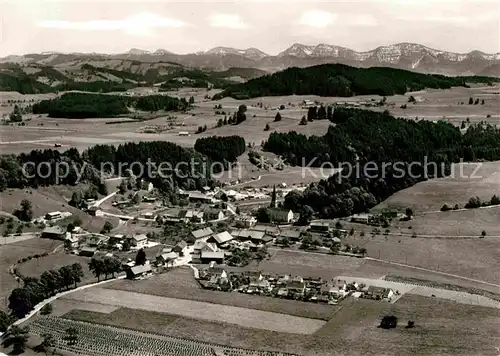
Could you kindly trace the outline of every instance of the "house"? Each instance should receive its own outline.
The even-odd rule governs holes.
[[[246,273],[245,271],[245,276],[249,278],[251,280],[263,280],[264,278],[264,277],[260,271],[247,271]]]
[[[194,222],[203,223],[204,221],[204,212],[195,210],[181,210],[178,215],[178,218],[183,220],[185,222]]]
[[[280,237],[285,238],[287,238],[292,241],[298,241],[300,240],[301,232],[300,230],[282,230],[280,233]]]
[[[51,239],[62,240],[66,239],[69,234],[70,236],[70,233],[66,231],[67,230],[60,226],[47,226],[49,227],[45,227],[40,236],[42,238],[47,238]]]
[[[177,134],[180,136],[190,136],[189,132],[185,131],[181,131]]]
[[[190,202],[213,203],[213,198],[206,195],[200,192],[196,191],[191,191],[189,192],[188,193],[188,198]]]
[[[196,254],[201,254],[202,251],[207,251],[216,252],[217,250],[217,246],[215,243],[211,243],[201,240],[196,240],[193,246],[193,252]]]
[[[85,244],[90,247],[97,247],[105,243],[104,242],[108,240],[102,236],[94,235],[89,235],[91,236],[87,236],[85,240]]]
[[[392,297],[394,293],[391,289],[382,287],[370,286],[366,292],[366,296],[369,298],[377,300],[381,300],[388,299]]]
[[[310,231],[312,232],[325,233],[329,232],[330,228],[330,224],[327,222],[323,222],[317,221],[319,222],[311,222],[310,225]]]
[[[341,239],[337,237],[334,237],[330,240],[335,244],[339,244],[341,243]]]
[[[51,221],[56,220],[62,218],[62,216],[61,212],[57,211],[53,212],[50,212],[45,215],[45,219]]]
[[[306,288],[306,284],[302,281],[303,282],[296,280],[290,280],[286,285],[286,287],[289,293],[297,294],[302,295],[305,293]]]
[[[201,239],[205,239],[205,240],[209,237],[214,234],[213,230],[211,228],[207,227],[208,228],[205,228],[197,230],[191,232],[191,235],[197,240]]]
[[[157,255],[156,261],[157,265],[167,265],[167,266],[173,262],[178,256],[179,255],[175,252],[167,252],[169,253],[164,253],[158,256]]]
[[[187,252],[188,245],[187,245],[186,241],[181,241],[177,243],[172,250],[172,252],[174,252],[178,254],[180,256],[184,256]]]
[[[282,224],[288,224],[292,222],[294,215],[292,211],[293,210],[289,210],[277,208],[268,208],[267,211],[269,217],[271,222],[273,223]]]
[[[121,234],[115,234],[117,235],[110,236],[108,241],[111,245],[115,245],[124,241],[125,237],[125,235]]]
[[[228,277],[227,273],[224,269],[220,267],[216,267],[216,266],[215,262],[211,262],[209,266],[209,267],[202,271],[205,276],[216,276],[220,278],[226,278]]]
[[[154,213],[152,212],[146,212],[142,214],[142,217],[146,219],[149,219],[154,220],[156,217]]]
[[[271,236],[267,235],[266,235],[264,231],[258,231],[243,229],[239,230],[237,230],[233,231],[232,235],[243,241],[250,241],[255,244],[258,244],[267,243],[271,242],[273,238]]]
[[[135,279],[146,276],[152,274],[152,269],[150,264],[147,264],[143,265],[139,265],[126,269],[126,275],[128,279]]]
[[[208,208],[203,212],[203,216],[206,221],[211,221],[220,220],[224,219],[225,215],[224,215],[223,211],[222,211],[218,209]]]
[[[235,218],[235,223],[237,227],[246,228],[250,228],[256,225],[257,221],[257,220],[255,217],[251,216],[239,216]]]
[[[250,288],[256,289],[260,291],[270,291],[271,289],[270,282],[266,279],[251,279],[249,285]]]
[[[348,286],[345,280],[337,280],[332,283],[327,285],[328,289],[328,295],[332,296],[335,298],[345,297],[348,293],[347,286]]]
[[[97,251],[98,250],[94,247],[85,246],[79,251],[79,255],[81,256],[88,257],[93,257]]]
[[[140,185],[140,189],[142,190],[151,191],[155,188],[154,187],[153,183],[143,180],[141,180]]]
[[[216,252],[206,251],[202,251],[200,257],[201,262],[204,263],[209,263],[213,261],[221,265],[224,261],[225,253],[222,251]]]
[[[303,100],[302,103],[303,106],[308,107],[313,106],[315,105],[313,101],[309,100]]]
[[[355,215],[351,216],[351,222],[367,224],[373,219],[373,215],[371,214],[353,214]]]
[[[143,248],[147,246],[148,240],[147,236],[144,234],[137,234],[130,238],[130,245],[139,249]]]
[[[225,231],[220,233],[219,233],[212,236],[207,239],[207,242],[212,243],[216,243],[219,247],[234,239],[234,238],[229,232]]]
[[[75,236],[71,235],[70,235],[65,238],[65,241],[67,241],[68,246],[73,249],[78,247],[79,243],[79,238]]]

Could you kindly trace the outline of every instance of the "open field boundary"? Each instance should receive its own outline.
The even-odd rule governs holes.
[[[314,319],[258,310],[190,300],[157,296],[111,289],[98,288],[73,294],[69,298],[77,301],[107,304],[134,309],[139,309],[177,315],[197,319],[221,322],[259,329],[296,334],[312,334],[327,323],[323,320]]]
[[[455,291],[439,288],[418,285],[409,283],[395,282],[382,279],[370,279],[354,277],[338,276],[337,279],[344,280],[349,283],[355,282],[362,283],[368,286],[373,286],[393,289],[394,291],[398,291],[401,295],[408,294],[414,294],[427,297],[433,297],[451,300],[459,303],[500,309],[500,302],[480,295],[468,293],[467,292]],[[394,303],[397,299],[393,301]]]

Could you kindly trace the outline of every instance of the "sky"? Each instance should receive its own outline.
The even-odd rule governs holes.
[[[343,46],[359,51],[371,50],[379,46],[405,42],[419,43],[436,49],[462,53],[477,50],[489,53],[500,53],[500,1],[462,0],[449,1],[439,0],[306,1],[257,1],[253,0],[213,1],[179,1],[159,0],[151,2],[144,0],[117,1],[113,0],[62,1],[30,0],[0,0],[0,56],[42,52],[46,51],[75,52],[120,53],[133,48],[152,50],[160,48],[181,54],[206,50],[218,46],[241,48],[256,47],[271,55],[275,55],[295,43],[310,45],[321,43]]]

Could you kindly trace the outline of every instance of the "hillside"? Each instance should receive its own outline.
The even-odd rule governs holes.
[[[215,100],[228,96],[237,99],[244,99],[265,96],[306,95],[333,96],[348,97],[358,95],[376,94],[385,96],[421,90],[426,88],[445,89],[455,86],[464,86],[468,83],[488,83],[500,80],[496,78],[484,77],[447,77],[439,75],[431,75],[384,67],[358,68],[340,64],[327,64],[305,68],[290,68],[283,71],[248,81],[231,87],[214,97]]]

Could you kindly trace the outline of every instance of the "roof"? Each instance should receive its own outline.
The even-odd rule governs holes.
[[[212,198],[200,192],[196,191],[189,191],[188,194],[189,198],[200,199],[211,200]]]
[[[191,235],[197,239],[209,236],[213,234],[214,233],[212,229],[208,227],[206,228],[205,228],[197,230],[191,232]]]
[[[221,213],[221,210],[213,208],[208,208],[204,210],[204,215],[206,219],[210,219],[214,218],[216,219],[218,218],[220,213]]]
[[[169,260],[176,259],[178,257],[177,253],[173,252],[167,252],[169,253],[165,253],[159,256],[165,260]]]
[[[310,226],[319,226],[323,227],[328,226],[329,228],[329,222],[325,222],[317,221],[316,222],[312,222],[311,221]]]
[[[256,218],[252,216],[246,215],[244,216],[239,216],[235,219],[237,220],[242,221],[256,221]]]
[[[183,249],[187,247],[187,245],[186,241],[183,240],[179,242],[175,245],[175,247],[179,247],[179,248]]]
[[[369,286],[367,293],[378,295],[383,295],[385,292],[386,288],[383,287]]]
[[[97,250],[96,248],[87,246],[85,246],[80,249],[80,252],[91,252],[95,253]]]
[[[301,234],[301,231],[299,230],[283,230],[280,232],[280,236],[285,237],[295,238],[299,238]]]
[[[288,219],[288,214],[292,211],[290,210],[283,209],[277,208],[268,208],[267,210],[269,217],[270,215],[271,220],[284,220]]]
[[[137,265],[131,268],[132,273],[136,275],[139,274],[152,271],[151,270],[151,265],[147,264],[145,265]]]
[[[61,214],[61,212],[57,211],[53,212],[50,212],[45,215],[53,216],[56,216]]]
[[[147,240],[147,236],[143,234],[138,234],[140,235],[134,235],[132,238],[136,241],[138,242],[141,241]]]
[[[225,257],[225,253],[223,251],[217,252],[206,251],[202,251],[201,254],[201,258],[204,259],[222,259]]]
[[[229,232],[225,231],[224,231],[213,236],[213,237],[217,243],[221,244],[225,243],[234,239],[234,238]]]
[[[287,288],[290,289],[303,289],[305,288],[305,284],[304,282],[296,281],[292,280],[287,283]]]
[[[44,234],[62,234],[66,232],[61,226],[48,226],[47,228],[46,226],[42,232]]]
[[[78,242],[79,240],[80,239],[76,236],[71,235],[67,237],[66,236],[66,240],[72,243],[74,242]]]
[[[266,232],[262,231],[258,231],[245,229],[239,229],[237,230],[233,230],[231,234],[235,237],[242,238],[247,238],[259,240],[263,238]]]

